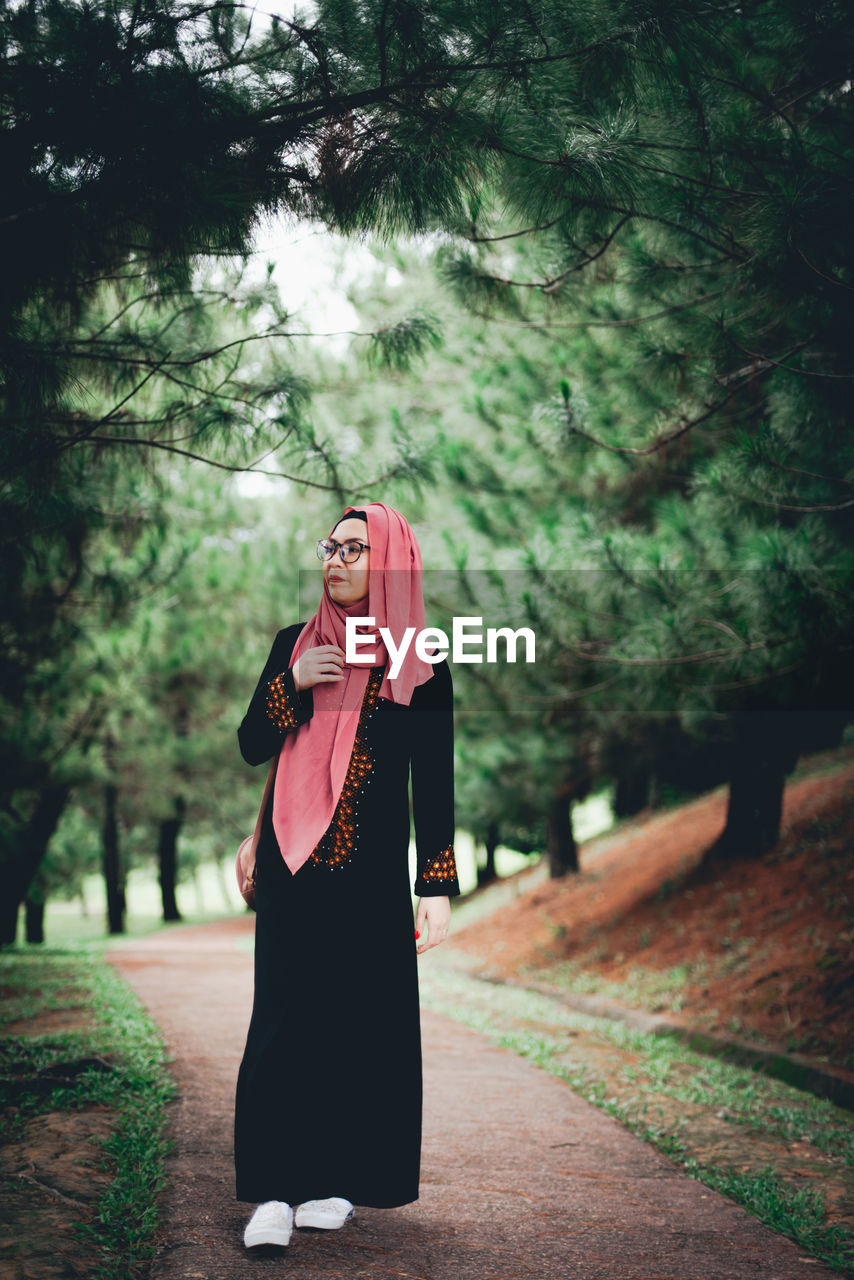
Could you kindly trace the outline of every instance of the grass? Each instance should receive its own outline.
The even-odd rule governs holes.
[[[0,1028],[4,1023],[22,1020],[33,1017],[42,1012],[65,1010],[79,1008],[83,1003],[83,996],[74,982],[73,974],[63,971],[43,975],[37,989],[30,987],[17,988],[14,996],[9,995],[3,1001],[0,1013]]]
[[[700,956],[690,965],[680,965],[665,971],[649,969],[637,964],[632,966],[630,976],[624,981],[618,982],[605,980],[578,961],[560,961],[545,969],[530,967],[521,971],[522,979],[546,982],[550,985],[580,994],[590,994],[608,998],[652,1012],[667,1011],[677,1012],[681,1009],[686,986],[701,982],[708,968],[704,957]],[[620,954],[615,960],[620,963],[623,958]]]
[[[820,1099],[748,1069],[697,1054],[672,1038],[641,1033],[623,1024],[589,1017],[535,992],[485,983],[440,964],[419,970],[422,1003],[485,1034],[493,1043],[509,1048],[563,1081],[594,1105],[617,1118],[633,1132],[682,1165],[686,1173],[733,1198],[768,1225],[795,1240],[815,1257],[838,1270],[854,1275],[854,1238],[842,1227],[828,1222],[823,1198],[817,1188],[796,1188],[770,1167],[746,1168],[757,1139],[781,1143],[806,1142],[819,1151],[828,1170],[843,1178],[854,1165],[854,1116]],[[708,1141],[699,1134],[699,1125],[708,1118],[740,1143],[747,1155],[737,1169],[692,1155],[692,1127],[697,1125],[697,1149],[709,1150]]]
[[[31,1117],[47,1111],[72,1110],[97,1105],[109,1108],[116,1120],[102,1148],[104,1164],[112,1176],[90,1222],[74,1222],[74,1233],[91,1244],[90,1280],[136,1280],[152,1258],[157,1217],[156,1196],[163,1183],[167,1144],[164,1109],[173,1092],[162,1041],[133,993],[108,965],[94,956],[65,952],[12,951],[0,954],[0,985],[16,995],[2,1005],[2,1025],[58,1007],[85,1006],[92,1016],[92,1027],[56,1036],[36,1036],[3,1040],[0,1064],[5,1105],[14,1097],[15,1106],[4,1127],[7,1138],[22,1135]],[[63,1083],[55,1088],[44,1088],[50,1067],[63,1062]],[[15,1081],[10,1081],[10,1065],[15,1064]],[[61,1003],[57,992],[66,992]]]
[[[792,1239],[810,1254],[844,1273],[851,1262],[851,1236],[842,1227],[828,1223],[822,1197],[812,1188],[795,1189],[785,1183],[771,1167],[754,1173],[745,1173],[731,1169],[720,1171],[699,1165],[694,1159],[684,1161],[688,1173],[738,1202],[768,1225]]]

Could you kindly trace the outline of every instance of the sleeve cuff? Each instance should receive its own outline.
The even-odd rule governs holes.
[[[417,876],[414,888],[415,894],[420,897],[435,896],[456,896],[460,893],[453,844],[451,844],[429,860]]]
[[[304,697],[296,690],[292,670],[290,668],[273,677],[268,683],[266,701],[266,715],[283,732],[294,731],[303,723],[310,719],[313,712],[313,700],[310,690],[306,690]]]

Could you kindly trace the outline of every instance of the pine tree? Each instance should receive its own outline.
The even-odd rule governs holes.
[[[854,472],[847,408],[854,311],[854,262],[850,205],[852,28],[843,6],[817,4],[704,6],[702,13],[663,7],[642,38],[623,45],[607,77],[598,64],[558,63],[550,96],[538,80],[529,114],[530,144],[519,144],[458,233],[470,246],[447,255],[445,274],[466,304],[512,328],[584,334],[546,408],[554,433],[556,466],[576,479],[588,510],[566,509],[562,529],[603,580],[590,577],[590,605],[604,621],[578,651],[609,684],[612,706],[644,718],[678,716],[682,728],[726,758],[731,787],[729,818],[717,852],[759,853],[776,841],[784,779],[802,749],[836,742],[854,707],[851,668]]]
[[[495,109],[507,84],[542,62],[544,40],[555,41],[557,57],[575,56],[575,34],[557,6],[536,16],[511,7],[331,2],[255,34],[250,13],[239,7],[139,0],[29,0],[0,14],[3,131],[3,294],[0,306],[0,450],[5,662],[0,688],[4,763],[25,743],[3,812],[0,858],[18,894],[32,870],[31,850],[54,828],[67,792],[64,779],[55,785],[38,738],[36,706],[59,687],[50,660],[81,640],[79,604],[101,589],[113,604],[129,587],[88,562],[113,497],[139,486],[139,460],[153,452],[196,452],[218,466],[241,467],[281,443],[280,461],[295,451],[298,481],[339,495],[346,485],[332,452],[316,447],[300,411],[300,389],[283,366],[272,382],[258,384],[238,358],[259,331],[235,335],[231,346],[210,345],[196,265],[199,258],[245,256],[259,218],[275,212],[309,216],[345,231],[414,229],[460,217],[495,128]],[[219,301],[237,316],[269,304],[274,322],[259,332],[278,333],[286,310],[260,292],[236,297],[225,287]],[[384,344],[388,359],[424,338],[417,326]],[[121,514],[126,536],[140,515],[133,500]],[[625,38],[610,22],[599,42]]]

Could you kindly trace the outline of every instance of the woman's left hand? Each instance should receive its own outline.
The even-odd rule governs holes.
[[[447,937],[451,912],[449,896],[437,896],[435,897],[420,898],[416,916],[415,928],[418,935],[416,950],[419,954],[437,945]],[[427,937],[425,941],[425,925]]]

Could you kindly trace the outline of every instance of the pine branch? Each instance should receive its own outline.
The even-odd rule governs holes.
[[[850,488],[854,488],[854,482],[848,480],[838,476],[830,476],[786,465],[769,456],[764,460],[769,464],[778,469],[791,474],[802,475],[806,477],[830,483],[838,483]]]
[[[606,37],[561,53],[536,55],[522,55],[512,60],[503,59],[440,64],[435,61],[423,61],[391,85],[380,83],[365,89],[348,93],[336,93],[329,82],[327,96],[288,106],[281,105],[264,112],[255,113],[253,119],[257,121],[279,120],[289,114],[295,115],[288,128],[302,127],[328,115],[339,116],[361,107],[380,104],[406,92],[424,94],[429,90],[446,89],[454,79],[471,77],[475,73],[511,72],[517,75],[528,68],[586,58],[612,44],[632,40],[649,24],[641,23],[636,26],[619,30]],[[283,20],[283,25],[302,33],[304,29]]]
[[[297,485],[336,493],[337,497],[346,494],[350,488],[339,483],[329,485],[289,473],[260,470],[254,463],[244,466],[225,463],[151,438],[89,435],[82,443],[104,444],[114,446],[129,445],[161,450],[204,463],[212,467],[234,473],[248,473],[286,479]],[[362,484],[361,488],[379,487],[398,477],[407,467],[401,466],[389,470]],[[315,446],[329,462],[328,456],[319,446]]]
[[[802,513],[819,512],[836,512],[846,510],[854,507],[854,499],[836,504],[794,505],[768,500],[764,500],[748,494],[737,494],[740,500],[780,511],[789,511]]]
[[[735,339],[731,332],[722,325],[718,325],[719,329],[729,342],[744,354],[767,365],[807,377],[840,380],[854,380],[854,374],[844,374],[830,373],[792,366],[763,353],[754,352]],[[787,356],[794,354],[805,349],[816,335],[811,334],[801,342],[787,352]]]
[[[733,235],[724,228],[717,228],[729,237],[730,247],[720,244],[698,230],[663,216],[640,209],[629,208],[603,200],[583,198],[573,194],[570,200],[574,209],[586,208],[598,212],[611,212],[623,216],[657,223],[706,245],[721,254],[723,261],[735,260],[743,264],[751,259],[750,251],[737,243]],[[562,159],[551,160],[517,151],[502,144],[497,139],[490,142],[490,149],[499,154],[505,154],[535,166],[564,169],[566,165]]]
[[[492,322],[512,327],[544,329],[568,329],[585,330],[589,328],[615,328],[634,327],[676,312],[684,311],[721,296],[726,291],[719,289],[681,303],[677,303],[656,312],[620,320],[597,320],[593,319],[580,321],[527,320],[522,321],[501,317],[497,317],[475,310],[471,313],[482,319]],[[484,279],[510,285],[520,283],[494,276],[478,275],[476,279]],[[526,287],[540,287],[535,284]]]
[[[536,234],[550,229],[557,225],[563,220],[562,215],[543,224],[525,228],[521,230],[496,236],[476,236],[472,234],[462,233],[464,239],[472,243],[494,243],[506,240],[514,239],[532,234]]]
[[[578,656],[590,661],[605,662],[628,666],[665,667],[690,664],[708,661],[724,661],[749,652],[774,649],[799,640],[800,636],[796,632],[792,634],[774,639],[743,643],[737,648],[733,646],[668,657],[624,657],[608,653],[589,653],[586,647],[599,643],[595,641],[580,641],[569,647],[569,651]]]
[[[158,366],[154,365],[128,394],[103,416],[93,422],[85,429],[73,437],[59,442],[55,452],[60,453],[73,446],[91,437],[93,432],[107,423],[117,415],[123,405],[127,403],[158,371]]]
[[[807,258],[800,246],[796,245],[796,250],[809,269],[821,278],[834,285],[850,292],[854,292],[854,287],[841,280],[836,276],[832,276],[820,270],[812,263]]]
[[[685,434],[711,417],[727,404],[747,385],[757,377],[768,371],[771,365],[751,371],[751,376],[739,383],[722,398],[705,407],[701,413],[690,419],[684,418],[679,426],[663,435],[658,436],[650,445],[638,447],[611,445],[576,426],[568,405],[566,412],[566,428],[567,432],[581,437],[610,452],[638,456],[645,456],[653,453]]]
[[[246,343],[266,340],[274,338],[287,338],[291,336],[287,331],[272,330],[261,333],[245,335],[214,348],[200,352],[190,358],[162,359],[122,353],[126,344],[120,340],[113,343],[100,343],[101,350],[86,351],[82,353],[86,359],[126,365],[140,365],[144,367],[180,368],[191,367],[210,360],[235,347],[242,348]],[[66,350],[73,351],[75,347],[86,346],[88,339],[66,343]],[[109,347],[114,347],[118,354],[109,353]],[[193,309],[188,305],[188,311]]]

